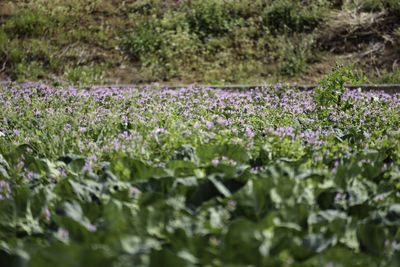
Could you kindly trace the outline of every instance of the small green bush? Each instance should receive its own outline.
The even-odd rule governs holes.
[[[282,63],[280,70],[281,75],[288,77],[293,77],[304,73],[309,62],[314,56],[312,52],[313,38],[307,37],[302,34],[297,34],[293,40],[291,41],[284,37],[279,37],[280,43],[286,45],[281,45],[279,49],[279,56]]]
[[[99,81],[103,78],[104,73],[104,69],[102,67],[98,66],[92,66],[94,67],[86,66],[78,66],[76,67],[68,67],[65,71],[64,76],[68,82],[70,82],[74,84],[79,84],[86,85],[93,84]]]
[[[277,1],[267,8],[266,8],[262,15],[264,25],[270,29],[271,33],[275,35],[296,32],[303,32],[312,31],[324,18],[324,13],[320,9],[318,5],[312,5],[308,7],[303,6],[300,1]]]
[[[397,69],[392,72],[386,73],[381,76],[376,82],[382,84],[400,84],[400,70],[398,69]]]
[[[162,29],[159,21],[156,17],[152,17],[147,20],[141,22],[137,22],[133,29],[124,40],[124,45],[129,53],[133,59],[140,59],[143,54],[151,53],[155,53],[160,48],[161,40],[160,36]]]
[[[216,0],[204,0],[202,1],[194,1],[183,6],[187,15],[187,21],[189,25],[191,33],[194,33],[202,40],[212,37],[220,36],[230,31],[230,27],[231,17],[228,12],[227,8],[224,6],[224,2]]]
[[[136,23],[132,31],[124,39],[123,44],[129,54],[132,58],[140,61],[142,71],[149,80],[156,78],[165,80],[176,77],[180,77],[182,72],[190,65],[192,59],[196,53],[198,39],[195,34],[191,34],[186,21],[185,13],[173,11],[165,14],[161,19],[154,16],[143,21]]]
[[[10,19],[5,25],[5,30],[10,36],[29,37],[43,36],[46,30],[48,30],[52,27],[53,23],[50,17],[43,14],[30,11],[23,11]]]
[[[26,56],[25,51],[16,43],[19,43],[15,40],[11,42],[8,52],[8,61],[11,65],[15,65],[16,64],[21,63],[25,60]]]
[[[363,10],[369,12],[377,12],[385,10],[394,15],[396,15],[400,16],[400,1],[396,0],[364,0],[359,3],[356,1],[355,5],[360,5]]]
[[[349,83],[353,85],[367,83],[368,79],[364,75],[362,71],[355,71],[353,64],[349,64],[345,66],[340,65],[336,66],[332,71],[332,73],[323,78],[319,83],[319,86],[315,89],[314,94],[314,100],[317,104],[317,108],[334,106],[338,107],[342,106],[346,107],[345,103],[343,103],[342,98],[346,90],[345,87],[345,83]]]
[[[1,62],[5,62],[6,60],[6,49],[8,46],[8,37],[6,33],[4,31],[0,30],[0,60]],[[0,67],[1,69],[1,65]]]
[[[26,73],[22,69],[24,68],[26,59],[26,52],[21,47],[20,42],[16,39],[10,40],[6,32],[0,30],[0,60],[1,64],[0,66],[1,72],[3,72],[9,77],[14,80],[19,79],[21,73]]]

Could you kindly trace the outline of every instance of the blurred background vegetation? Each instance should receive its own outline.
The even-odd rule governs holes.
[[[135,1],[103,0],[44,0],[6,1],[0,0],[0,78],[19,81],[45,79],[56,82],[62,80],[75,84],[109,84],[161,82],[165,84],[186,84],[194,82],[213,84],[240,84],[285,82],[314,83],[332,70],[336,63],[354,63],[356,67],[364,72],[372,83],[400,83],[400,69],[398,60],[400,56],[400,0],[280,0],[139,0]]]

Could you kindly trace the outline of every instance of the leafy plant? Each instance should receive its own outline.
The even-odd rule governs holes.
[[[104,74],[104,69],[100,66],[89,67],[87,66],[79,66],[75,67],[70,67],[65,70],[65,74],[64,75],[67,81],[68,81],[74,84],[81,84],[85,85],[94,84],[100,80],[101,80]]]
[[[397,69],[392,72],[384,73],[377,81],[378,83],[383,84],[400,84],[400,70]]]
[[[302,7],[302,3],[299,1],[275,1],[272,5],[263,12],[263,22],[266,27],[268,27],[271,32],[276,35],[281,34],[297,32],[312,31],[323,19],[323,12],[321,12],[321,7],[317,6],[310,6]]]
[[[31,11],[23,11],[9,20],[7,22],[4,27],[5,31],[11,36],[28,37],[34,37],[43,35],[47,31],[53,26],[53,21],[49,17],[44,14]]]
[[[345,83],[349,83],[353,85],[364,83],[368,81],[363,75],[362,71],[353,71],[352,65],[340,66],[340,65],[333,69],[332,73],[320,81],[318,86],[315,91],[314,98],[318,108],[324,107],[327,108],[331,106],[340,107],[343,105],[342,99],[344,94],[346,90]]]
[[[144,88],[93,88],[89,90],[79,90],[68,85],[55,87],[38,83],[19,84],[8,81],[0,83],[0,260],[3,265],[52,266],[145,266],[149,265],[198,266],[252,265],[257,266],[324,266],[333,263],[345,266],[397,266],[400,236],[397,232],[400,221],[399,186],[400,146],[398,94],[389,95],[377,92],[344,91],[342,99],[357,99],[350,110],[339,109],[332,116],[332,124],[326,128],[324,108],[314,110],[315,103],[312,93],[299,91],[294,87],[279,84],[246,91],[225,91],[195,86],[170,90],[155,85]],[[343,69],[335,69],[342,76],[326,78],[322,84],[341,87],[350,76]],[[331,108],[337,108],[334,100]]]
[[[226,33],[229,31],[230,17],[227,10],[224,6],[223,2],[214,0],[206,0],[204,1],[195,1],[185,6],[186,7],[187,21],[191,31],[192,32],[198,35],[200,39],[204,41],[205,39],[216,37]]]

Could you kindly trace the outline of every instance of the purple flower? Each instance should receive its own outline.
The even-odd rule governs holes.
[[[0,200],[2,200],[10,198],[11,194],[11,188],[9,184],[5,181],[0,181]]]
[[[130,194],[137,195],[141,193],[141,191],[136,187],[131,187],[130,190]]]
[[[23,161],[21,159],[18,163],[18,165],[17,165],[19,169],[22,169],[24,166],[25,165]]]
[[[69,234],[68,230],[67,230],[63,228],[58,228],[57,234],[60,238],[65,239],[69,239]]]
[[[68,131],[69,133],[71,129],[71,125],[69,124],[65,124],[63,128],[64,128],[64,131],[68,133]]]
[[[341,194],[343,193],[338,192],[335,196],[335,201],[344,200],[347,198],[347,194],[345,193]]]
[[[381,169],[382,173],[383,172],[387,169],[387,165],[388,164],[384,163]]]
[[[67,176],[66,172],[64,168],[59,168],[59,172],[60,176],[66,177]]]
[[[97,227],[94,225],[90,223],[89,222],[88,226],[87,226],[89,231],[93,232],[97,230]]]
[[[46,208],[45,211],[45,220],[49,222],[50,222],[50,212],[48,208]]]
[[[35,173],[31,171],[30,170],[27,174],[27,179],[31,179],[35,177]]]
[[[93,164],[89,161],[85,163],[82,169],[82,172],[86,172],[91,171],[92,165]]]
[[[216,165],[219,164],[219,159],[215,158],[211,161],[211,163]]]

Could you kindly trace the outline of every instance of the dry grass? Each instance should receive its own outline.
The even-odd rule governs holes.
[[[357,10],[340,10],[342,11],[332,13],[325,23],[320,34],[318,39],[323,46],[331,49],[331,52],[351,52],[360,49],[360,43],[370,43],[385,42],[391,39],[387,33],[391,31],[391,26],[396,18],[385,12],[374,13],[364,12],[360,12]]]

